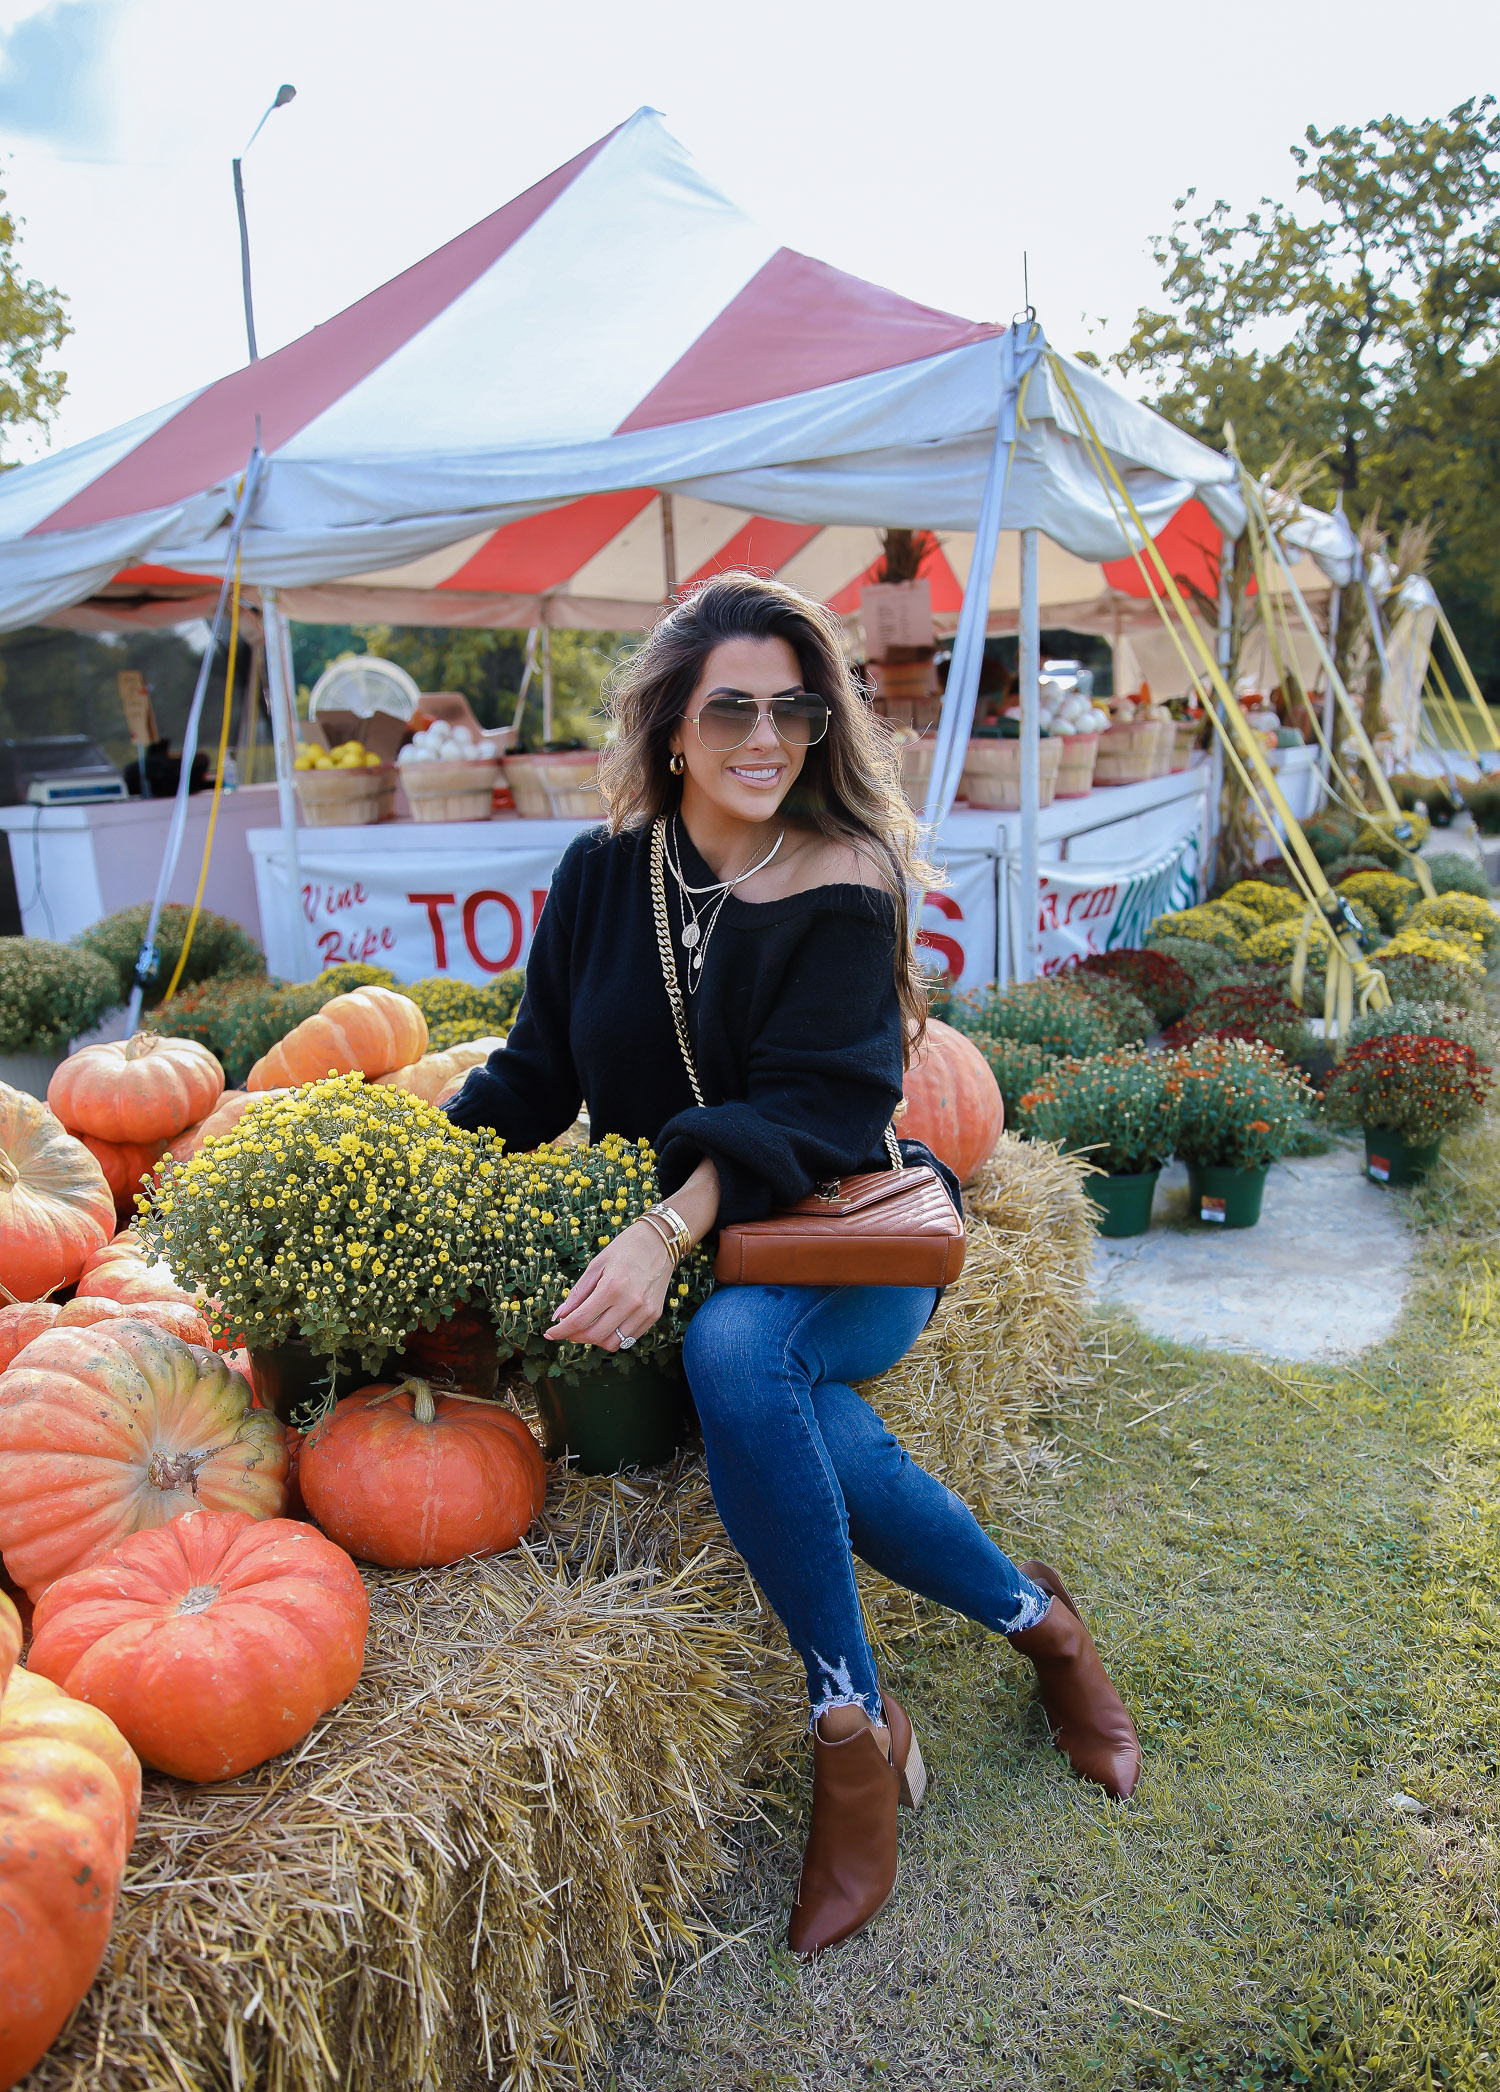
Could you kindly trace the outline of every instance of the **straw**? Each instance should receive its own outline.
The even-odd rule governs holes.
[[[806,1701],[798,1662],[716,1517],[699,1452],[686,1451],[667,1469],[609,1479],[554,1473],[543,1530],[507,1557],[420,1572],[365,1571],[373,1609],[365,1673],[357,1692],[294,1752],[235,1781],[199,1789],[148,1773],[142,1823],[101,1978],[29,2083],[32,2092],[316,2092],[374,2084],[400,2092],[491,2083],[523,2092],[584,2082],[633,2000],[713,1931],[705,1901],[735,1860],[735,1832],[768,1782],[805,1750]],[[908,1447],[988,1518],[1017,1515],[1047,1452],[1029,1428],[1037,1403],[1082,1371],[1083,1287],[1091,1237],[1079,1163],[1009,1139],[969,1194],[970,1246],[965,1273],[912,1353],[866,1392]],[[861,1588],[877,1646],[937,1624],[932,1610],[863,1571]]]

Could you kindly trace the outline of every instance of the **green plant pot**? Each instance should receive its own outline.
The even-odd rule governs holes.
[[[672,1366],[612,1354],[576,1384],[562,1378],[541,1377],[535,1388],[545,1450],[550,1458],[565,1452],[574,1456],[578,1472],[591,1475],[614,1474],[626,1468],[658,1466],[671,1458],[689,1434],[691,1412],[682,1378]]]
[[[1132,1237],[1146,1232],[1149,1226],[1155,1192],[1160,1173],[1158,1168],[1138,1173],[1101,1175],[1087,1179],[1086,1194],[1101,1216],[1096,1227],[1100,1236],[1108,1238]]]
[[[261,1404],[274,1412],[283,1423],[302,1429],[324,1408],[328,1397],[329,1361],[313,1353],[304,1339],[294,1338],[280,1345],[249,1348],[254,1387]],[[341,1367],[334,1381],[335,1400],[384,1378],[386,1365],[399,1372],[405,1361],[389,1357],[377,1371],[367,1371],[356,1361]]]
[[[1187,1164],[1190,1206],[1193,1218],[1211,1225],[1239,1228],[1255,1226],[1260,1221],[1263,1196],[1269,1165],[1247,1168],[1193,1164]]]
[[[1388,1185],[1405,1185],[1420,1181],[1438,1160],[1441,1144],[1440,1140],[1424,1144],[1409,1144],[1385,1129],[1367,1127],[1363,1129],[1366,1157],[1365,1173],[1373,1180]]]

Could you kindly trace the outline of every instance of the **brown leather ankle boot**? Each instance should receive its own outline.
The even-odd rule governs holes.
[[[1057,1748],[1067,1756],[1077,1774],[1096,1783],[1114,1798],[1129,1799],[1139,1776],[1141,1757],[1139,1742],[1129,1714],[1107,1674],[1088,1631],[1058,1574],[1044,1563],[1029,1561],[1017,1564],[1023,1574],[1050,1593],[1054,1602],[1037,1625],[1008,1637],[1013,1646],[1032,1660],[1037,1672],[1039,1694]]]
[[[792,1952],[809,1959],[851,1937],[871,1921],[891,1896],[897,1874],[897,1805],[918,1806],[925,1791],[926,1775],[908,1716],[889,1695],[882,1695],[889,1728],[889,1750],[870,1718],[851,1736],[830,1742],[822,1735],[821,1722],[814,1727],[814,1789],[812,1814],[797,1897],[787,1931]]]

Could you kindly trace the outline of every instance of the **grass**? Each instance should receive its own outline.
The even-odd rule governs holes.
[[[927,1808],[902,1826],[902,1876],[894,1902],[860,1941],[806,1970],[779,1945],[799,1862],[806,1787],[775,1796],[715,1914],[722,1943],[629,2026],[603,2079],[614,2092],[799,2092],[868,2084],[934,2092],[1103,2088],[1394,2092],[1440,2086],[1491,2092],[1500,2081],[1500,1209],[1500,1127],[1461,1138],[1411,1206],[1422,1231],[1418,1283],[1395,1336],[1342,1370],[1198,1353],[1155,1343],[1124,1322],[1097,1325],[1094,1385],[1054,1422],[1065,1464],[1032,1531],[1000,1536],[1062,1567],[1140,1724],[1146,1767],[1135,1801],[1119,1808],[1077,1783],[1050,1747],[1024,1664],[981,1630],[941,1623],[891,1656],[885,1673],[916,1718],[933,1781]]]

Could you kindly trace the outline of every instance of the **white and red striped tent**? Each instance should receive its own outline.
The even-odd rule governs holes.
[[[0,629],[88,606],[83,617],[105,623],[196,614],[221,573],[234,491],[258,436],[265,460],[242,548],[245,580],[277,589],[293,617],[463,624],[627,626],[645,621],[676,587],[726,564],[771,570],[850,611],[877,552],[876,528],[908,524],[940,533],[932,580],[940,622],[956,619],[1001,409],[1004,329],[924,307],[783,247],[712,186],[653,112],[645,109],[522,195],[312,333],[206,388],[111,433],[0,477]],[[1099,565],[1130,553],[1043,362],[1028,379],[1005,506],[1006,530],[1042,530],[1047,611],[1109,596]],[[1211,527],[1241,527],[1233,466],[1088,370],[1070,362],[1067,373],[1151,529],[1160,530],[1190,501]],[[1014,609],[1013,566],[1001,557],[989,605],[999,623]]]

